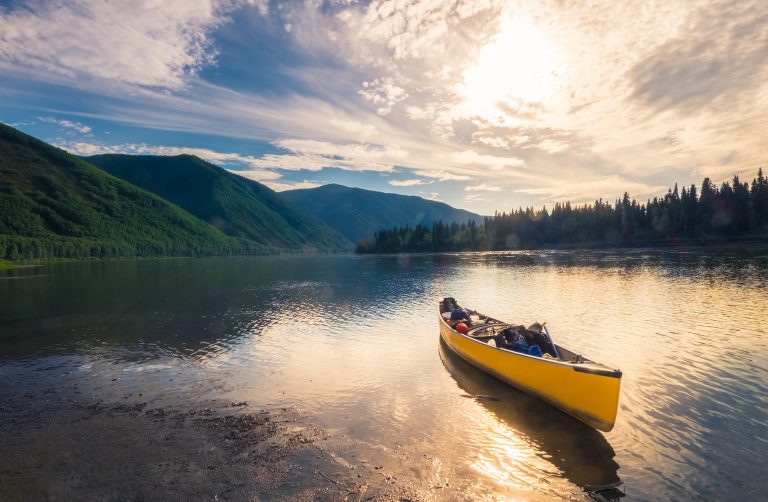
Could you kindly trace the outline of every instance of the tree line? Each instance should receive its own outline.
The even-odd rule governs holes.
[[[147,239],[128,241],[62,237],[56,236],[44,237],[33,237],[0,235],[0,259],[17,260],[33,260],[57,258],[68,259],[134,257],[179,257],[234,256],[267,254],[275,251],[244,239],[231,239],[225,242],[210,242],[183,240],[167,240],[163,241]]]
[[[677,184],[662,197],[655,197],[642,205],[626,193],[612,204],[600,200],[581,206],[557,203],[552,209],[521,208],[515,211],[498,213],[480,223],[472,221],[463,224],[436,222],[429,228],[423,225],[399,227],[377,231],[373,238],[357,242],[357,253],[381,253],[527,249],[542,247],[599,246],[656,244],[679,240],[694,241],[768,235],[768,180],[761,169],[751,183],[743,182],[736,175],[730,182],[724,182],[718,187],[708,178],[704,179],[699,190],[694,184],[679,190]]]

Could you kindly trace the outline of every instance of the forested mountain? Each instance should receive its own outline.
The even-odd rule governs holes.
[[[486,218],[482,224],[447,224],[439,222],[431,226],[405,226],[378,231],[372,239],[359,243],[357,252],[444,251],[526,249],[551,246],[610,245],[634,245],[723,240],[746,236],[768,237],[768,180],[761,169],[751,183],[743,182],[737,176],[717,187],[706,177],[699,192],[694,184],[679,191],[677,185],[664,196],[640,204],[626,194],[612,205],[599,200],[593,204],[575,207],[568,203],[555,205],[552,210],[527,208]]]
[[[0,123],[0,258],[21,259],[60,257],[78,258],[82,257],[200,255],[263,253],[271,251],[265,246],[242,239],[231,238],[185,211],[150,193],[112,176],[76,157]]]
[[[140,156],[111,154],[86,157],[87,161],[115,176],[156,194],[177,205],[230,236],[248,239],[266,246],[292,250],[317,251],[351,251],[354,245],[341,235],[310,215],[306,214],[264,185],[234,174],[194,156],[189,155],[169,156]]]
[[[317,188],[292,190],[281,192],[282,195],[302,209],[316,216],[332,228],[336,230],[353,242],[373,236],[377,230],[397,226],[416,225],[429,226],[438,221],[454,223],[482,222],[482,217],[468,211],[454,208],[442,202],[431,201],[415,196],[408,196],[347,187],[335,184],[329,184]]]
[[[358,252],[493,250],[561,246],[637,245],[757,236],[768,237],[768,182],[761,169],[750,184],[737,177],[716,187],[708,178],[698,186],[670,189],[667,194],[641,204],[626,195],[612,204],[598,200],[593,204],[575,207],[568,203],[538,210],[527,208],[482,219],[477,215],[424,199],[333,185],[278,194],[263,185],[240,177],[192,156],[162,157],[114,155],[91,157],[103,169],[0,123],[0,259],[69,258],[131,256],[193,256],[346,250],[364,235],[374,236],[359,243]],[[299,207],[328,222],[328,227],[314,217],[303,213]]]

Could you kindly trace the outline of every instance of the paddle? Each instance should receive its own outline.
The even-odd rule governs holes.
[[[543,334],[546,336],[554,352],[557,359],[561,361],[561,358],[557,349],[548,331],[545,327],[546,323],[547,322],[545,322],[541,325]]]

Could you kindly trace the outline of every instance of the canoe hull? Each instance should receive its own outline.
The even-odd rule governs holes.
[[[440,336],[454,352],[470,364],[523,391],[540,398],[594,428],[607,432],[613,428],[616,417],[620,390],[621,374],[603,374],[588,371],[576,364],[527,355],[498,348],[455,331],[440,317]]]

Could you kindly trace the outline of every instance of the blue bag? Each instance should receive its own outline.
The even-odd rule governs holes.
[[[451,313],[451,319],[452,321],[456,321],[466,319],[468,318],[467,313],[464,309],[454,309]]]

